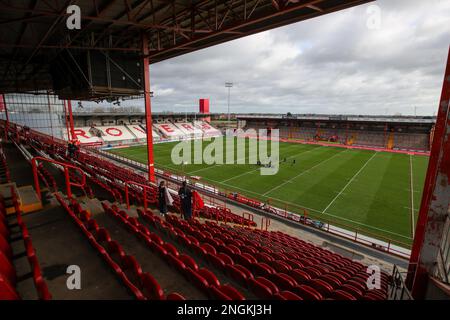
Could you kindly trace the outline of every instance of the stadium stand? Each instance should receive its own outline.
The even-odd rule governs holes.
[[[137,140],[141,142],[146,141],[146,128],[143,126],[139,124],[129,124],[131,125],[126,125],[126,126],[136,138]],[[153,132],[153,136],[154,140],[159,140],[159,135],[156,135],[154,131]]]
[[[103,140],[107,143],[114,143],[127,144],[131,143],[136,140],[136,136],[134,136],[125,126],[113,125],[115,126],[109,125],[111,126],[102,126],[96,127],[97,129],[101,131],[101,136]]]
[[[210,137],[217,136],[221,134],[220,130],[219,130],[215,128],[205,121],[194,121],[194,126],[202,130],[205,137]]]
[[[90,244],[116,276],[120,282],[135,299],[182,299],[203,298],[239,300],[257,298],[309,300],[332,299],[365,299],[370,300],[387,299],[389,277],[383,273],[381,289],[368,291],[364,285],[368,275],[364,265],[281,232],[257,230],[253,221],[243,219],[229,210],[205,208],[196,213],[197,218],[188,221],[180,220],[178,213],[172,213],[165,219],[159,217],[150,210],[141,208],[144,189],[135,188],[132,199],[138,207],[136,216],[120,204],[124,194],[124,186],[128,180],[148,185],[150,192],[147,198],[151,206],[157,204],[155,187],[147,182],[146,178],[124,167],[83,150],[73,160],[67,156],[66,145],[40,134],[20,134],[15,142],[17,146],[24,145],[34,154],[45,155],[63,164],[70,163],[80,168],[89,181],[103,181],[98,187],[107,186],[121,194],[117,203],[110,205],[107,199],[101,202],[102,210],[93,213],[78,197],[67,198],[59,192],[54,193],[54,197]],[[49,185],[54,185],[63,172],[48,169],[38,177]],[[21,295],[8,283],[9,297],[16,300]],[[88,197],[92,201],[101,198],[101,193],[93,187],[93,194]],[[175,202],[172,212],[180,212],[178,196],[174,194]],[[2,270],[2,274],[12,274],[7,270]],[[177,280],[175,286],[168,278]],[[65,189],[58,184],[59,191]],[[6,288],[6,282],[0,282]],[[133,248],[133,254],[128,253]]]
[[[183,122],[181,123],[177,122],[173,124],[182,131],[185,135],[186,136],[192,138],[201,138],[203,134],[203,131],[193,125],[194,124]]]
[[[100,137],[95,135],[91,132],[92,127],[82,127],[80,128],[75,128],[74,131],[77,139],[83,144],[100,144],[104,141]],[[67,131],[66,130],[65,135],[67,135]]]
[[[271,115],[266,118],[260,115],[239,115],[237,120],[244,124],[243,129],[279,129],[280,138],[306,141],[311,142],[326,142],[339,143],[345,145],[392,150],[427,152],[430,148],[430,133],[433,129],[434,119],[430,117],[410,117],[364,116],[300,115],[287,117],[283,115]]]
[[[128,145],[136,143],[142,143],[146,141],[146,127],[142,124],[137,123],[135,124],[111,125],[102,125],[87,127],[74,127],[75,135],[82,145],[108,145],[112,146],[121,145]],[[172,140],[199,138],[203,136],[216,136],[221,134],[219,130],[213,127],[206,122],[200,121],[196,127],[193,123],[186,122],[174,123],[169,122],[155,123],[153,131],[153,141]],[[67,136],[67,131],[65,128],[63,131],[64,136]],[[200,129],[200,127],[205,129]]]
[[[185,133],[172,123],[155,123],[154,126],[163,137],[167,138],[178,139],[185,136]]]

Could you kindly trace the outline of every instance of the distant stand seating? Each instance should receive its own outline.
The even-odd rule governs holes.
[[[77,138],[83,145],[114,146],[118,146],[127,145],[145,142],[147,137],[145,124],[133,123],[135,124],[111,125],[107,125],[87,127],[76,127],[74,131]],[[152,129],[153,141],[170,140],[174,140],[200,138],[204,136],[210,137],[220,135],[220,131],[204,121],[186,122],[180,122],[174,123],[168,122],[154,123]],[[64,136],[67,137],[67,130],[64,130]]]

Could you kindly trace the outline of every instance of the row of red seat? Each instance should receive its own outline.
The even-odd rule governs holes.
[[[233,213],[231,211],[229,208],[219,207],[212,207],[206,206],[201,209],[197,211],[198,216],[202,218],[215,220],[227,223],[229,222],[233,223],[248,226],[255,227],[258,225],[254,221],[243,217]]]
[[[235,250],[239,250],[232,245],[228,246],[225,242],[210,234],[208,231],[202,232],[201,229],[203,225],[199,221],[191,220],[190,222],[182,221],[173,215],[169,215],[166,220],[174,226],[175,236],[179,243],[191,249],[206,260],[213,266],[220,270],[226,275],[244,287],[248,287],[257,297],[265,299],[298,300],[302,300],[302,297],[286,290],[272,290],[270,294],[262,294],[258,287],[257,283],[265,280],[261,278],[255,278],[251,272],[244,267],[241,263],[246,263],[242,261],[252,257],[247,253],[243,253],[235,254]]]
[[[105,261],[112,269],[124,284],[138,300],[155,299],[162,299],[162,291],[159,285],[149,273],[143,273],[138,263],[134,257],[126,254],[119,243],[113,240],[105,228],[100,228],[95,220],[89,216],[87,212],[82,209],[78,202],[74,200],[69,204],[58,194],[55,195],[61,205],[68,213],[79,228],[80,228],[91,244],[99,253]]]
[[[213,272],[206,268],[200,268],[196,262],[191,256],[181,253],[170,243],[163,241],[157,234],[152,232],[135,218],[131,217],[124,211],[119,209],[115,206],[109,207],[106,203],[102,203],[106,213],[114,217],[127,227],[128,230],[141,240],[145,242],[151,250],[157,253],[165,261],[183,275],[200,290],[212,298],[231,300],[243,300],[244,296],[233,287],[228,284],[221,284]],[[150,211],[145,212],[139,209],[139,215],[154,227],[165,233],[170,234],[171,231],[168,225],[158,217],[153,215]]]
[[[277,282],[283,289],[281,276],[285,281],[283,285],[291,284],[290,290],[297,292],[299,297],[320,299],[329,297],[334,298],[349,298],[384,299],[388,281],[384,273],[382,277],[382,288],[377,291],[368,292],[366,288],[367,275],[365,266],[318,247],[280,233],[264,233],[243,229],[226,228],[212,225],[202,227],[194,225],[184,226],[190,235],[210,242],[202,244],[199,250],[213,255],[212,247],[217,251],[219,244],[223,253],[227,254],[231,260],[235,259],[239,270],[232,273],[246,276],[245,285],[250,285],[250,279],[257,279],[251,282],[254,290],[258,286],[260,294],[277,291],[267,281]],[[79,165],[87,164],[99,174],[114,182],[119,181],[124,182],[134,178],[139,182],[145,179],[127,169],[119,167],[110,162],[88,154],[82,153],[78,159]],[[209,231],[209,236],[203,237],[204,233]],[[267,276],[260,279],[259,274]],[[222,246],[219,240],[223,242]]]
[[[8,241],[10,237],[10,232],[8,226],[6,214],[6,205],[2,198],[0,204],[0,300],[17,300],[21,298],[15,288],[17,281],[16,271],[14,267],[13,258],[13,251]],[[11,196],[16,212],[17,225],[19,226],[24,245],[26,256],[30,265],[31,271],[38,296],[42,300],[49,300],[52,298],[42,274],[35,250],[33,247],[31,238],[27,228],[22,218],[19,201],[15,192],[14,187],[11,187]],[[8,180],[10,176],[6,161],[0,161],[0,165],[5,172],[8,172],[7,175]],[[2,149],[0,155],[1,159],[6,160]]]
[[[247,246],[251,246],[259,243],[260,244],[253,248],[254,256],[261,259],[264,262],[268,263],[274,258],[279,261],[272,262],[278,270],[287,273],[291,272],[297,268],[295,276],[303,282],[316,288],[324,297],[328,296],[335,290],[341,290],[346,292],[358,299],[386,299],[389,280],[387,274],[381,273],[381,289],[368,290],[367,285],[367,281],[369,277],[366,266],[336,254],[280,232],[272,232],[257,230],[222,228],[216,232],[223,234],[227,234],[231,237],[244,239]],[[277,238],[290,239],[292,243],[284,243],[277,248],[273,247],[269,250],[269,246],[277,242]],[[250,238],[249,235],[259,234],[258,238]],[[294,246],[292,242],[298,243]]]
[[[80,153],[75,159],[68,158],[65,148],[61,147],[50,147],[38,141],[31,140],[33,144],[37,145],[45,150],[53,157],[57,157],[61,160],[74,163],[83,169],[87,174],[90,180],[112,194],[116,201],[122,202],[125,194],[125,182],[132,181],[149,186],[147,197],[147,204],[157,205],[156,187],[149,184],[147,180],[141,175],[137,174],[126,168],[118,166],[111,162],[84,152]],[[235,214],[228,208],[218,207],[205,207],[203,209],[194,213],[199,215],[204,218],[250,226],[256,226],[255,222],[251,220]],[[142,188],[132,185],[129,185],[130,190],[129,194],[130,200],[142,205],[144,200]],[[174,202],[173,207],[177,212],[181,212],[179,197],[173,194]]]

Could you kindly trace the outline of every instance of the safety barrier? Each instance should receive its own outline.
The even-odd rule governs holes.
[[[38,173],[38,168],[37,161],[47,162],[62,166],[64,169],[65,180],[67,196],[72,199],[72,195],[71,186],[83,188],[86,183],[86,178],[84,172],[79,168],[73,165],[42,157],[38,156],[31,159],[32,168],[33,172],[35,186],[36,192],[39,198],[42,199],[41,191],[39,182]],[[71,182],[69,171],[69,167],[77,171],[81,174],[81,179],[82,179],[81,183],[77,183]]]

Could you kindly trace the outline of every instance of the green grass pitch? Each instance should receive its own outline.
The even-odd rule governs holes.
[[[428,161],[428,157],[396,153],[382,152],[292,143],[280,143],[279,147],[280,169],[276,175],[266,176],[260,175],[259,166],[252,164],[214,164],[210,165],[198,164],[174,165],[171,159],[171,152],[176,143],[154,144],[154,154],[156,167],[192,176],[200,176],[203,181],[229,191],[234,191],[246,196],[265,201],[292,212],[299,212],[301,208],[307,208],[309,216],[343,227],[348,227],[370,236],[398,241],[398,245],[407,247],[411,242],[418,214]],[[110,150],[110,152],[147,164],[146,145]],[[245,140],[246,152],[245,158],[248,159],[248,140]],[[206,139],[203,143],[203,148],[211,142]],[[283,158],[287,158],[287,162],[282,162]]]

